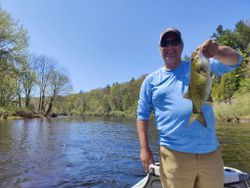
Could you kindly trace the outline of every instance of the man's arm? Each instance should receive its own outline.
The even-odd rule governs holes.
[[[239,54],[233,49],[231,47],[225,46],[219,46],[218,49],[218,53],[212,57],[220,61],[224,64],[229,65],[233,65],[237,64],[239,58]]]
[[[146,172],[148,172],[148,167],[150,163],[155,163],[154,161],[152,152],[149,147],[148,140],[148,121],[146,120],[137,120],[137,130],[139,138],[140,144],[140,158]]]
[[[202,51],[205,57],[210,58],[214,58],[218,60],[224,64],[229,65],[236,65],[238,62],[239,56],[238,52],[231,48],[232,47],[224,46],[218,46],[217,42],[216,42],[212,40],[206,40],[202,45]]]

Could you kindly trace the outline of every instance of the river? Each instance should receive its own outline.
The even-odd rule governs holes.
[[[112,187],[117,188],[130,187],[146,175],[145,174],[139,159],[139,144],[135,125],[135,121],[107,120],[65,119],[59,117],[58,119],[46,120],[35,119],[29,120],[0,120],[0,187],[34,187],[38,188],[51,187],[93,187],[108,188]],[[246,124],[221,124],[217,125],[217,133],[221,144],[225,165],[238,168],[246,172],[250,173],[250,123]],[[158,159],[157,131],[151,124],[149,140],[156,160]]]

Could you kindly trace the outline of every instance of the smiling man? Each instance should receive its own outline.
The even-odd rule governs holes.
[[[160,176],[163,187],[168,188],[191,188],[195,187],[206,188],[222,188],[224,180],[223,167],[223,161],[221,155],[214,125],[214,115],[212,107],[208,104],[203,104],[202,111],[206,121],[207,127],[202,126],[199,121],[193,121],[189,126],[189,119],[192,112],[192,101],[185,99],[183,96],[188,89],[190,81],[190,77],[191,61],[181,61],[181,56],[184,45],[180,32],[174,28],[168,28],[160,34],[159,49],[164,62],[164,66],[147,76],[143,82],[141,87],[137,113],[137,129],[140,142],[140,158],[145,169],[147,171],[150,163],[154,163],[154,159],[148,141],[148,123],[151,112],[154,112],[155,122],[159,134],[160,154]],[[210,58],[211,71],[217,76],[231,71],[238,67],[243,58],[234,50],[227,46],[219,46],[215,41],[207,40],[200,47],[205,57]]]
[[[160,51],[164,61],[166,68],[171,69],[172,69],[178,66],[181,62],[181,55],[183,48],[183,42],[181,38],[181,34],[178,30],[170,28],[165,32],[163,32],[161,37],[160,44]]]

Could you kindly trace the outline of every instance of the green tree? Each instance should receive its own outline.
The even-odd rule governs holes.
[[[69,94],[69,93],[72,89],[72,88],[69,77],[63,71],[59,70],[54,70],[52,71],[51,71],[49,79],[49,103],[48,108],[46,112],[46,115],[48,115],[51,111],[54,104],[55,99],[59,96],[61,95],[65,95]]]
[[[35,57],[31,55],[29,55],[26,59],[26,60],[20,68],[20,84],[22,89],[24,93],[25,99],[25,107],[28,108],[29,108],[31,104],[30,105],[31,95],[32,89],[33,89],[36,83],[36,74],[34,69]]]
[[[102,102],[101,105],[102,103],[103,112],[105,115],[109,115],[109,114],[111,111],[111,107],[109,103],[109,96],[107,95],[106,94],[103,98]]]
[[[24,56],[25,55],[28,44],[29,39],[27,34],[27,30],[23,28],[22,24],[21,27],[18,22],[13,19],[8,13],[0,8],[0,55],[1,59],[5,59],[6,60],[10,63],[19,63],[19,58]]]
[[[13,19],[8,13],[0,8],[0,78],[1,82],[0,87],[0,93],[1,91],[0,97],[1,105],[2,107],[10,105],[16,98],[18,94],[19,87],[18,83],[19,77],[18,67],[22,64],[24,56],[25,56],[28,45],[28,41],[29,39],[27,35],[27,30],[20,26],[18,22]]]
[[[239,21],[236,25],[236,27],[235,31],[237,39],[236,39],[237,41],[239,46],[238,47],[243,53],[247,54],[248,57],[250,55],[248,51],[248,46],[250,43],[250,28],[248,26],[247,27],[243,21]]]
[[[212,34],[216,41],[217,40],[220,45],[226,45],[231,47],[239,51],[244,57],[244,62],[234,71],[228,74],[223,76],[224,78],[220,79],[213,85],[213,89],[212,92],[216,99],[222,100],[226,100],[230,102],[234,94],[240,91],[242,86],[244,86],[240,83],[246,78],[247,72],[246,66],[247,66],[246,60],[249,55],[247,51],[250,40],[250,29],[241,21],[239,21],[235,26],[235,30],[232,30],[234,31],[228,29],[224,30],[222,25],[219,25],[216,30],[216,33]]]

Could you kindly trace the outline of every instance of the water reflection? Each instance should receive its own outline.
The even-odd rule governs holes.
[[[1,187],[129,187],[142,178],[145,174],[139,159],[139,144],[135,125],[135,121],[99,120],[65,119],[55,119],[51,121],[35,119],[34,120],[0,121],[0,179]],[[222,148],[224,160],[226,165],[238,168],[244,171],[250,172],[250,124],[246,124],[228,125],[222,124],[216,127]],[[149,129],[149,136],[150,144],[157,161],[158,159],[158,143],[157,132],[152,123]]]
[[[217,127],[217,133],[221,146],[225,165],[233,167],[238,168],[249,173],[250,173],[250,124],[245,123],[243,124],[219,124]]]

